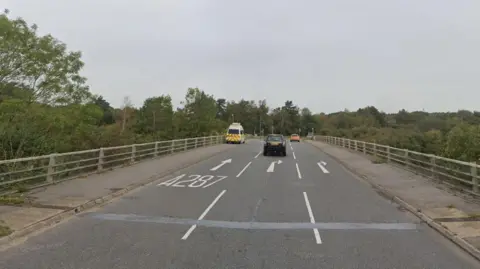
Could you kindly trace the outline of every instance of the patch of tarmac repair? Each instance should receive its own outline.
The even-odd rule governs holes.
[[[324,223],[310,223],[286,222],[282,223],[268,222],[240,222],[224,221],[206,220],[186,219],[166,217],[160,217],[144,216],[132,214],[111,214],[87,213],[82,216],[88,216],[97,219],[116,221],[121,221],[147,223],[171,224],[188,225],[195,225],[199,226],[220,228],[243,229],[285,230],[314,229],[314,228],[324,230],[417,230],[417,225],[413,223],[340,223],[336,222]]]

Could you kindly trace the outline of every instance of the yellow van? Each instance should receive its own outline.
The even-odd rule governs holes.
[[[233,123],[228,127],[227,132],[225,138],[227,144],[233,143],[238,144],[244,144],[245,142],[245,135],[243,126],[239,123]]]

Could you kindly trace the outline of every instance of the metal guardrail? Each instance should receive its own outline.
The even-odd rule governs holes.
[[[52,184],[79,177],[112,169],[113,168],[129,165],[147,159],[189,150],[197,148],[220,144],[224,142],[224,136],[209,136],[207,137],[200,137],[129,145],[63,153],[56,153],[41,156],[16,159],[4,160],[0,160],[0,193],[7,193],[20,191]]]
[[[315,139],[321,141],[374,156],[388,163],[400,165],[401,167],[411,171],[433,179],[437,181],[451,186],[476,196],[480,196],[479,186],[480,176],[480,165],[475,163],[471,163],[442,157],[430,154],[422,153],[393,147],[389,146],[344,138],[328,136],[316,136]]]

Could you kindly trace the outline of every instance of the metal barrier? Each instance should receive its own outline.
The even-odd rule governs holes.
[[[400,165],[401,167],[411,171],[433,179],[437,181],[465,191],[476,196],[480,196],[479,185],[480,175],[479,177],[480,165],[472,163],[451,159],[429,154],[412,151],[405,149],[401,149],[389,146],[344,138],[327,136],[317,136],[316,140],[339,146],[374,156],[383,161],[388,163]]]
[[[206,137],[200,137],[129,145],[63,153],[55,153],[48,155],[16,159],[4,160],[0,161],[0,193],[15,192],[52,184],[90,174],[97,173],[117,167],[129,165],[147,159],[189,150],[197,148],[220,144],[224,142],[224,136],[210,136]]]

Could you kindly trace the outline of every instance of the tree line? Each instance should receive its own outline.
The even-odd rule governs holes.
[[[128,144],[189,137],[223,134],[230,123],[239,121],[249,134],[267,134],[273,132],[288,135],[295,133],[305,136],[312,131],[317,135],[327,135],[353,138],[468,161],[477,161],[480,156],[480,112],[466,111],[431,113],[420,111],[409,112],[402,110],[397,113],[386,114],[371,106],[352,111],[343,111],[329,114],[312,112],[307,108],[301,108],[288,99],[281,107],[269,107],[266,100],[243,100],[235,101],[215,97],[198,88],[188,88],[181,108],[174,108],[171,97],[167,94],[161,94],[145,99],[141,107],[134,107],[127,96],[121,107],[113,107],[102,96],[94,94],[87,85],[87,79],[79,74],[84,65],[79,51],[69,51],[64,43],[49,35],[39,36],[36,24],[30,25],[21,18],[10,18],[7,9],[0,17],[0,150],[3,159],[15,158]]]

